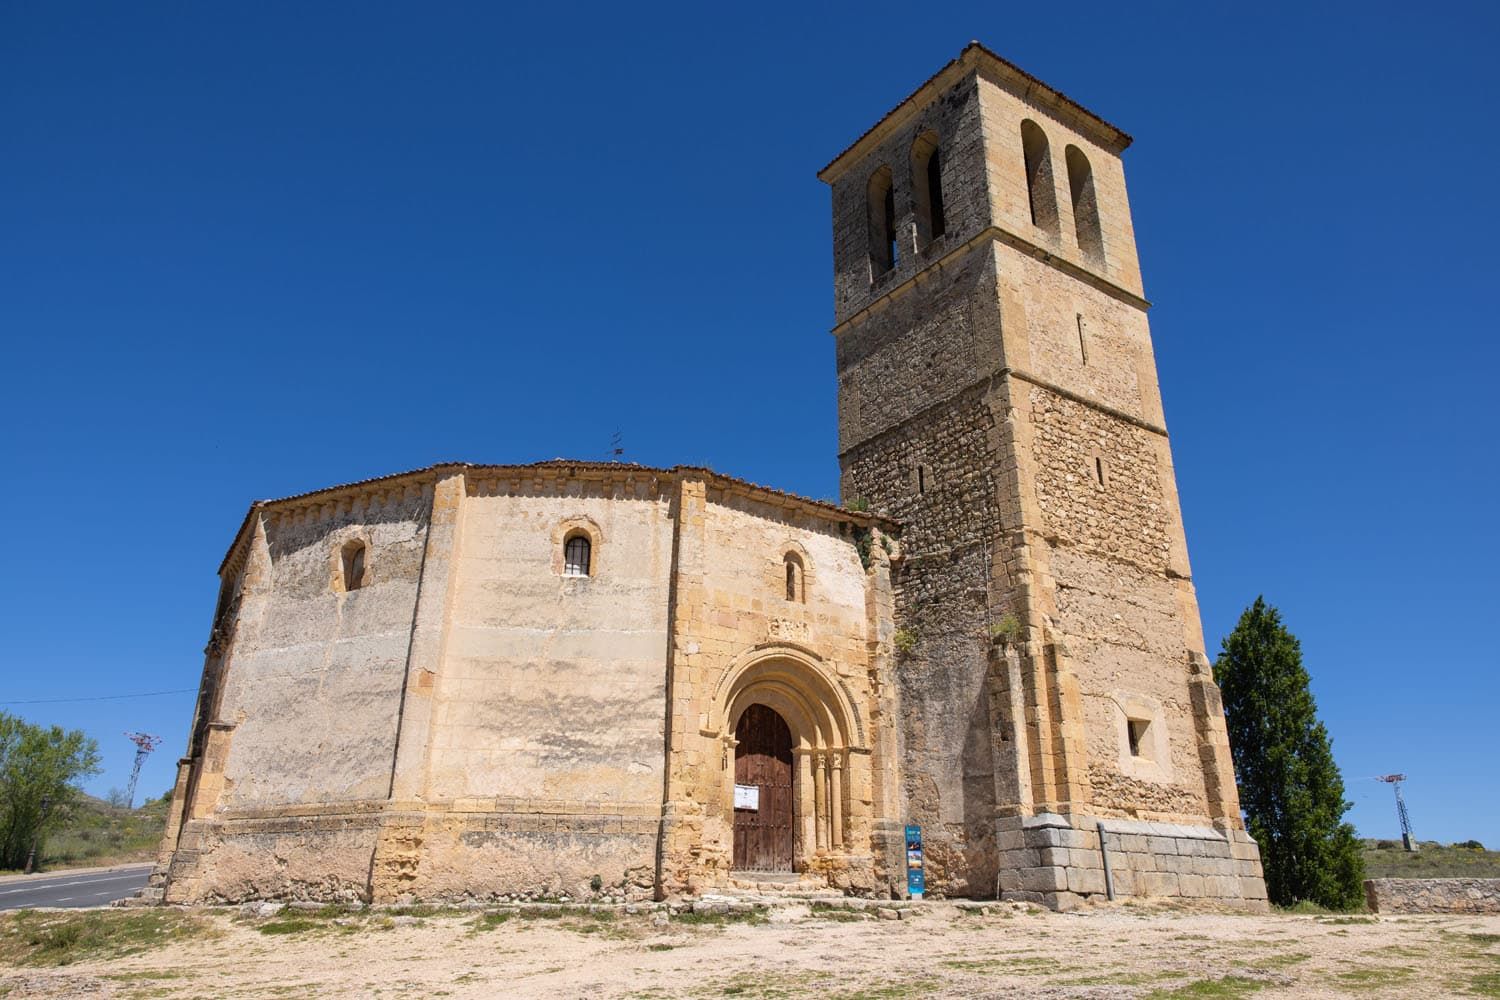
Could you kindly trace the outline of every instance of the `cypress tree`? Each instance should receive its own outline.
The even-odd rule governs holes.
[[[1259,596],[1224,641],[1213,671],[1225,706],[1235,774],[1249,831],[1259,844],[1270,901],[1284,907],[1306,900],[1330,909],[1353,909],[1362,903],[1363,860],[1351,825],[1342,820],[1350,805],[1345,799],[1343,781],[1332,756],[1330,739],[1317,714],[1298,640],[1283,625],[1278,611]]]

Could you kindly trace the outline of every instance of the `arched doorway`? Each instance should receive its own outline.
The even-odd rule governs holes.
[[[792,871],[794,841],[792,736],[786,721],[774,710],[762,704],[752,703],[745,708],[735,727],[735,793],[733,866],[736,871]]]

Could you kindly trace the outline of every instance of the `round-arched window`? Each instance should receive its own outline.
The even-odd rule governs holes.
[[[585,577],[590,576],[591,562],[591,542],[585,534],[574,534],[567,538],[564,548],[564,576]]]
[[[794,553],[787,553],[784,558],[785,582],[785,597],[786,601],[801,602],[805,599],[804,569],[800,558]]]

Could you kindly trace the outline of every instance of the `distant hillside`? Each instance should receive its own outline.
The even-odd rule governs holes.
[[[1430,878],[1455,877],[1500,878],[1500,852],[1472,846],[1442,845],[1435,842],[1419,842],[1420,851],[1410,854],[1402,849],[1400,841],[1384,840],[1363,840],[1363,851],[1367,878]]]
[[[47,869],[89,866],[99,866],[153,860],[165,827],[165,820],[170,801],[170,794],[151,800],[134,810],[113,806],[102,800],[85,795],[68,816],[47,835],[40,866]]]

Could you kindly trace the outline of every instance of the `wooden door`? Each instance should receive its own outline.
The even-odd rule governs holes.
[[[734,869],[741,871],[791,872],[793,866],[792,741],[788,725],[774,710],[754,703],[746,709],[736,725],[735,777],[737,804],[734,813]]]

